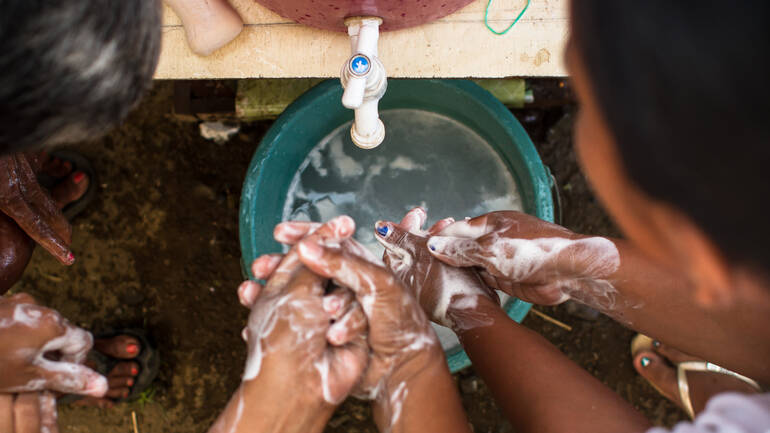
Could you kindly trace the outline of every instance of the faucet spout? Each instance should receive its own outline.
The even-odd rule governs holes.
[[[341,73],[341,82],[344,89],[342,104],[347,108],[355,110],[355,120],[351,129],[351,138],[358,147],[369,149],[376,147],[384,140],[385,132],[384,125],[378,115],[378,103],[386,91],[387,85],[387,76],[384,67],[377,56],[377,49],[381,19],[376,17],[353,17],[345,21],[351,41],[351,47],[352,55],[343,66]]]

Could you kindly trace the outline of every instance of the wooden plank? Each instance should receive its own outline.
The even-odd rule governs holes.
[[[381,34],[379,55],[390,77],[446,78],[529,76],[566,76],[563,54],[568,32],[568,0],[534,0],[523,18],[507,35],[497,36],[488,31],[482,22],[487,0],[476,0],[465,8],[436,22],[414,28]],[[230,0],[247,24],[238,38],[209,57],[194,55],[187,46],[183,27],[176,16],[168,9],[164,9],[163,45],[156,79],[337,77],[342,64],[350,55],[349,41],[346,35],[298,25],[275,14],[251,0]],[[503,30],[524,4],[526,0],[494,0],[490,16],[490,26]]]

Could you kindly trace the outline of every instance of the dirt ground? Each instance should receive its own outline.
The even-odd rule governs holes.
[[[245,125],[236,137],[222,146],[202,139],[195,124],[176,121],[171,117],[172,83],[158,82],[151,94],[123,127],[99,141],[74,147],[89,158],[98,172],[99,197],[93,205],[74,222],[73,249],[78,261],[70,269],[61,266],[39,248],[23,278],[13,290],[28,292],[85,328],[95,331],[129,326],[145,328],[161,347],[162,361],[159,378],[141,400],[108,410],[64,406],[60,410],[61,432],[131,432],[131,413],[136,411],[140,433],[179,432],[205,432],[236,387],[245,361],[245,347],[239,335],[248,313],[239,305],[235,291],[242,278],[237,230],[237,215],[241,184],[251,156],[270,122]],[[658,424],[671,425],[685,416],[634,373],[629,353],[630,331],[602,316],[595,320],[580,319],[560,307],[539,309],[573,327],[571,333],[530,314],[523,324],[543,334],[569,356],[633,404]],[[544,160],[558,179],[564,199],[564,224],[575,231],[604,235],[619,234],[599,206],[580,173],[571,148],[572,106],[519,110],[514,112],[530,132]],[[456,376],[474,432],[512,432],[492,399],[482,380],[470,368]],[[367,403],[350,399],[339,408],[329,424],[328,432],[376,432]]]

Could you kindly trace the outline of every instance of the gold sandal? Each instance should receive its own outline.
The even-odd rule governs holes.
[[[687,377],[687,371],[700,372],[708,372],[722,374],[736,378],[756,389],[759,393],[763,390],[757,382],[750,378],[707,361],[687,361],[676,364],[677,374],[677,382],[680,400],[684,409],[692,420],[694,417],[694,411],[690,396],[689,383]],[[632,341],[631,348],[633,358],[640,352],[644,350],[653,351],[653,340],[648,336],[641,334],[637,334]],[[651,382],[650,383],[659,393],[664,394],[656,385]]]

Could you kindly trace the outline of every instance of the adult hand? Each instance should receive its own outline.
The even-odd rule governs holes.
[[[432,255],[447,264],[460,267],[480,267],[482,277],[486,283],[511,295],[533,303],[545,305],[555,305],[572,298],[602,309],[611,309],[615,302],[616,292],[610,280],[621,264],[618,250],[613,242],[606,238],[581,236],[561,227],[520,212],[510,211],[500,211],[453,223],[442,230],[438,236],[432,236],[427,243]]]
[[[438,260],[431,255],[426,245],[429,236],[439,232],[454,222],[451,218],[439,221],[425,232],[422,228],[427,218],[424,209],[418,207],[407,213],[399,224],[379,221],[375,226],[375,238],[385,247],[384,262],[407,288],[418,298],[423,309],[434,322],[458,330],[489,324],[489,319],[476,308],[481,301],[500,305],[496,293],[488,288],[475,269],[467,267],[461,268],[450,266]]]
[[[419,393],[417,388],[410,390],[410,384],[417,379],[421,372],[429,370],[434,371],[436,367],[445,370],[443,353],[428,319],[414,296],[389,270],[372,258],[361,245],[349,238],[340,242],[336,239],[323,236],[308,236],[296,244],[300,260],[316,274],[332,279],[341,286],[351,290],[362,307],[369,324],[368,341],[371,352],[368,368],[359,386],[358,396],[375,400],[374,414],[377,424],[384,429],[390,429],[398,422],[408,392]],[[348,216],[337,219],[351,234],[355,232],[355,224]]]
[[[324,306],[330,313],[337,310],[354,296],[364,305],[369,323],[369,342],[371,351],[369,367],[355,394],[360,397],[374,399],[374,418],[382,431],[467,431],[467,425],[457,393],[434,333],[424,315],[409,291],[399,284],[376,257],[358,243],[347,238],[355,232],[355,225],[349,217],[341,217],[333,220],[337,232],[346,236],[327,236],[318,229],[318,223],[290,222],[277,225],[274,234],[276,240],[292,246],[302,241],[316,243],[322,248],[330,248],[344,255],[336,265],[321,258],[320,266],[330,265],[330,275],[346,274],[333,277],[340,286],[325,301]],[[265,279],[272,274],[283,258],[279,255],[268,255],[257,259],[252,269],[255,277]],[[426,411],[430,413],[443,413],[442,417],[425,416]]]
[[[18,294],[13,296],[0,298],[0,393],[19,393],[46,390],[102,397],[108,389],[107,379],[82,364],[92,345],[93,338],[90,333],[72,325],[56,311],[37,305],[31,296],[24,294]]]
[[[38,183],[35,172],[35,166],[40,165],[35,157],[20,153],[0,158],[0,210],[14,220],[32,239],[43,247],[63,264],[70,265],[74,262],[74,257],[69,248],[71,241],[71,226],[47,191]]]
[[[248,324],[242,334],[248,345],[248,356],[241,387],[231,401],[236,410],[226,410],[211,431],[314,431],[322,428],[335,406],[347,397],[360,379],[368,361],[368,350],[365,337],[367,322],[360,305],[350,296],[346,298],[337,292],[325,295],[326,279],[311,272],[298,260],[296,252],[292,251],[281,261],[273,256],[255,261],[253,267],[258,278],[270,277],[264,286],[254,281],[246,281],[238,288],[240,302],[251,310]],[[317,229],[317,235],[342,238],[352,235],[333,221]],[[269,273],[260,273],[260,268],[266,260],[270,262]],[[303,416],[286,413],[287,408],[301,412]],[[243,415],[243,407],[248,407],[248,415]]]
[[[0,432],[7,433],[38,433],[42,432],[53,433],[58,433],[56,405],[56,397],[49,391],[15,394],[0,394]]]

